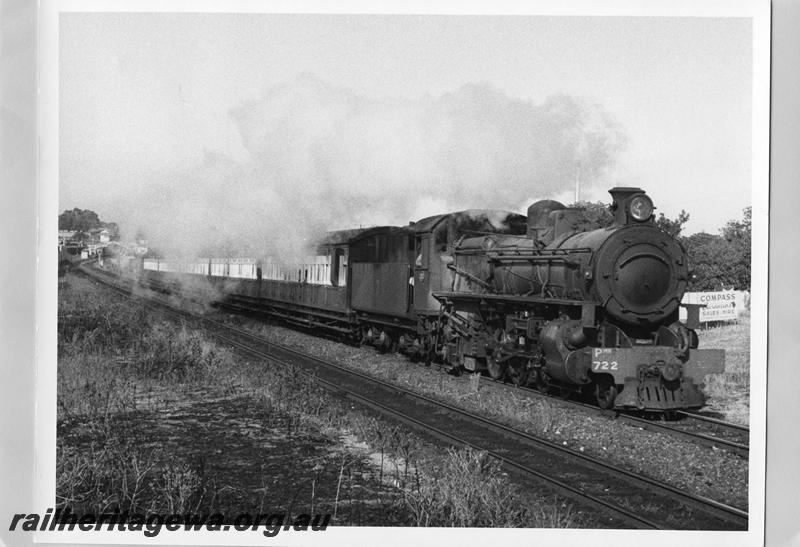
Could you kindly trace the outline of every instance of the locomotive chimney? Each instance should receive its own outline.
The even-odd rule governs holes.
[[[628,223],[628,213],[627,209],[628,203],[633,196],[639,194],[645,194],[642,189],[635,187],[615,187],[609,190],[613,200],[611,207],[611,210],[614,215],[614,222],[619,225],[624,225]]]

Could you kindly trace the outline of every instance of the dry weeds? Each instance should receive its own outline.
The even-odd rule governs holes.
[[[300,506],[337,514],[333,524],[554,527],[581,525],[562,501],[518,491],[484,453],[453,450],[443,453],[404,429],[370,416],[348,402],[331,396],[299,371],[291,368],[268,368],[262,363],[250,362],[211,342],[200,333],[107,294],[84,279],[69,275],[61,288],[59,318],[57,506],[70,506],[75,512],[226,512],[233,507],[258,512],[271,504],[276,473],[293,474],[292,468],[272,469],[268,461],[235,461],[248,472],[247,479],[231,470],[212,469],[216,451],[233,450],[203,437],[223,434],[237,447],[254,439],[263,444],[277,438],[306,450],[296,463],[295,490],[286,506],[289,514]],[[199,410],[215,418],[213,423],[203,421]],[[361,449],[350,447],[345,439],[354,439]],[[251,457],[245,446],[239,452]]]

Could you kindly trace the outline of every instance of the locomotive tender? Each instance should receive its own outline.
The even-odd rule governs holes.
[[[601,408],[631,408],[664,412],[703,406],[705,399],[699,388],[706,374],[724,371],[724,350],[698,348],[697,325],[699,306],[688,306],[687,325],[678,321],[679,306],[689,277],[686,253],[679,242],[655,226],[652,200],[639,188],[616,187],[611,190],[613,222],[609,227],[580,232],[581,211],[548,199],[532,204],[527,217],[502,211],[473,210],[429,217],[404,227],[388,226],[330,233],[316,248],[316,255],[293,265],[270,259],[197,259],[181,263],[146,256],[141,263],[140,282],[157,288],[210,299],[230,308],[271,315],[296,324],[343,334],[385,350],[396,349],[415,358],[442,360],[455,370],[467,369],[522,384],[534,383],[542,392],[556,388],[593,393]]]

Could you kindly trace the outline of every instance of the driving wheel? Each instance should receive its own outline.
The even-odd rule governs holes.
[[[526,359],[520,359],[518,358],[513,360],[508,368],[508,375],[511,381],[517,386],[523,386],[527,385],[530,378],[530,370]]]

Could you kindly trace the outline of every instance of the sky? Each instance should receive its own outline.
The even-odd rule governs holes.
[[[658,211],[674,219],[683,208],[691,214],[685,232],[716,232],[730,219],[740,219],[751,198],[752,110],[752,20],[732,18],[210,14],[168,13],[61,13],[59,28],[59,208],[85,207],[131,231],[140,226],[152,235],[184,247],[198,240],[248,241],[254,253],[265,250],[278,232],[306,240],[319,230],[410,221],[450,210],[487,207],[523,212],[534,199],[551,198],[573,202],[575,178],[580,180],[583,199],[609,201],[608,188],[639,185],[653,198]]]

